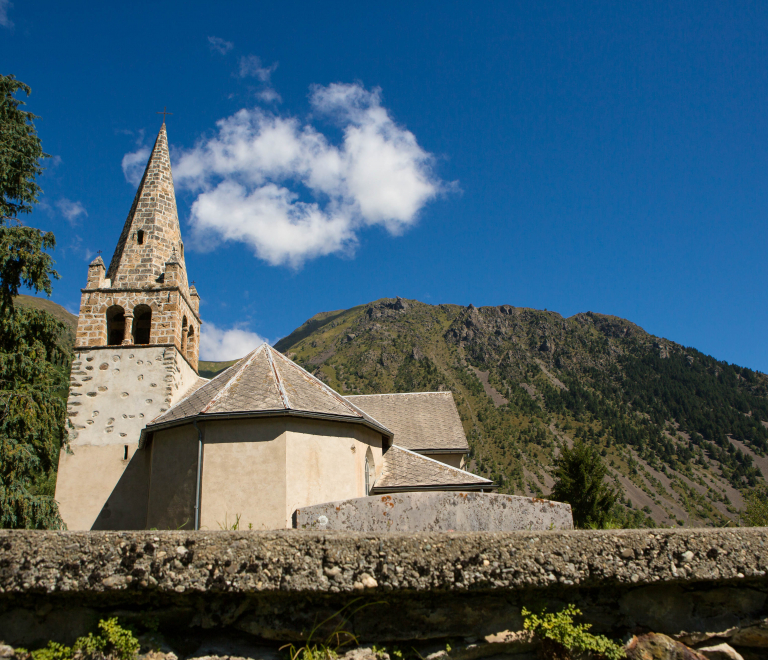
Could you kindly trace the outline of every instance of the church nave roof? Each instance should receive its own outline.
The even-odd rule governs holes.
[[[401,447],[393,444],[384,455],[382,468],[372,490],[374,494],[379,493],[427,489],[443,490],[447,489],[458,490],[489,490],[497,487],[492,481]]]
[[[469,448],[452,392],[419,392],[417,393],[361,395],[352,395],[345,398],[385,425],[394,432],[393,444],[418,452],[468,452]]]

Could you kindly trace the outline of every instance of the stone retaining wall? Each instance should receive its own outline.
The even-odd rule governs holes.
[[[294,513],[294,527],[301,530],[338,530],[364,532],[459,532],[492,530],[503,531],[526,530],[573,530],[573,520],[570,504],[542,499],[511,495],[470,492],[439,491],[435,492],[405,492],[372,497],[355,498],[303,507]]]
[[[453,641],[454,648],[478,647],[472,658],[502,653],[520,659],[532,651],[515,636],[522,626],[521,608],[557,610],[574,602],[597,632],[621,639],[645,631],[665,633],[693,645],[728,640],[747,658],[768,656],[768,529],[704,530],[636,530],[551,532],[372,534],[287,530],[283,532],[0,532],[0,637],[8,644],[34,646],[53,638],[66,643],[92,629],[98,619],[116,614],[139,630],[157,628],[182,656],[219,638],[255,645],[303,640],[316,623],[331,619],[315,635],[319,639],[346,616],[345,626],[363,642],[423,647]]]

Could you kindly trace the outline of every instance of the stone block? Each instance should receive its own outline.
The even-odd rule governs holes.
[[[471,492],[442,491],[438,492],[407,492],[351,499],[320,504],[298,510],[294,513],[295,525],[298,529],[357,531],[363,532],[475,531],[554,530],[574,529],[570,505],[541,499],[518,496]]]

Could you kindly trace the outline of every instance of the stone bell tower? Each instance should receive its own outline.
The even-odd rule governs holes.
[[[89,266],[86,286],[82,291],[68,402],[70,451],[61,451],[56,493],[63,518],[69,529],[142,529],[143,519],[132,520],[138,507],[132,505],[131,495],[147,485],[140,483],[146,474],[133,460],[142,427],[179,400],[201,380],[197,375],[201,318],[199,314],[200,299],[194,286],[189,287],[175,197],[165,124],[163,122],[108,269],[99,256]]]

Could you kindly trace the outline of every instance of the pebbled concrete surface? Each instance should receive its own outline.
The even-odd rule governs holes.
[[[0,531],[0,640],[30,649],[51,639],[68,643],[94,629],[98,619],[116,615],[139,631],[157,628],[181,647],[204,643],[213,635],[245,635],[251,640],[302,641],[318,622],[328,621],[316,635],[330,634],[338,623],[362,641],[413,643],[417,640],[480,637],[522,630],[522,608],[556,611],[571,602],[581,609],[593,632],[622,637],[644,631],[661,632],[689,644],[728,639],[749,647],[768,647],[768,529],[700,529],[537,532],[393,533],[307,532],[296,530],[276,532],[56,532]]]
[[[573,530],[573,522],[570,504],[519,496],[483,493],[442,491],[444,492],[408,492],[351,499],[314,505],[296,511],[294,528],[305,530],[339,530],[365,532],[441,532],[539,530]]]
[[[481,588],[492,591],[513,588],[579,584],[584,585],[682,583],[700,580],[739,581],[746,578],[764,578],[768,569],[768,528],[750,529],[641,530],[375,534],[289,530],[277,532],[70,532],[0,531],[0,594],[35,592],[100,592],[150,589],[154,591],[231,591],[354,592],[362,589],[466,591]]]

